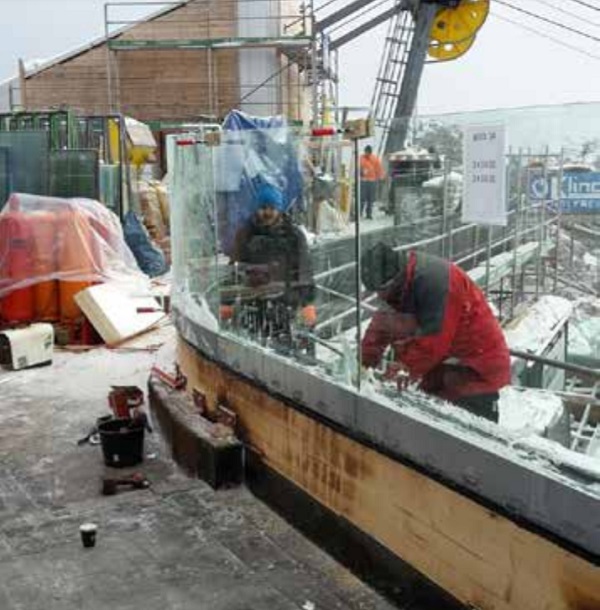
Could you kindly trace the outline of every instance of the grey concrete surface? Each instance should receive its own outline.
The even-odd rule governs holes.
[[[100,447],[75,445],[100,416],[108,412],[106,398],[111,384],[133,384],[144,388],[156,352],[144,350],[167,341],[173,330],[168,327],[137,342],[138,351],[119,352],[102,349],[80,354],[56,353],[53,366],[19,372],[0,371],[0,610],[326,610],[390,610],[394,607],[315,547],[243,488],[215,492],[201,482],[187,478],[176,470],[156,434],[146,440],[146,461],[135,470],[143,471],[153,484],[149,490],[127,491],[106,498],[100,494],[101,476],[116,473],[103,466]],[[79,525],[90,520],[98,525],[97,546],[91,550],[81,547]]]

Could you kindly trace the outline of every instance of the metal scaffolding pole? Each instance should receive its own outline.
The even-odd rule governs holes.
[[[556,235],[555,258],[553,285],[553,291],[556,292],[558,283],[559,267],[560,231],[561,233],[562,219],[562,205],[561,196],[564,160],[564,149],[561,148],[559,164],[559,170],[557,190],[557,208],[558,212],[557,214]]]
[[[540,292],[540,287],[543,293],[544,289],[542,259],[546,237],[545,221],[548,198],[543,196],[540,211],[540,217],[539,240],[538,251],[536,261],[535,296],[538,297]],[[543,171],[544,184],[548,185],[548,163],[549,151],[548,146],[545,147]]]
[[[485,290],[485,294],[487,298],[489,294],[490,282],[491,256],[492,258],[492,245],[493,227],[488,224],[487,231],[487,235],[486,258],[486,269]]]
[[[442,242],[442,257],[449,257],[449,235],[447,235],[448,229],[448,220],[447,215],[449,179],[448,181],[449,169],[449,159],[445,157],[444,162],[443,191],[442,208],[442,235],[445,237]]]
[[[519,234],[521,218],[522,192],[522,178],[521,174],[522,168],[522,148],[518,150],[517,182],[516,204],[515,217],[514,236],[513,249],[513,259],[511,281],[511,299],[510,318],[514,317],[514,313],[516,305],[517,291],[517,251],[519,244],[520,236]]]
[[[107,85],[108,112],[110,113],[115,111],[113,99],[112,73],[111,58],[111,49],[108,43],[109,39],[109,26],[108,15],[109,5],[107,2],[104,6],[105,35],[106,43],[106,63]]]
[[[319,98],[318,75],[318,36],[316,28],[316,21],[314,15],[314,0],[310,0],[310,5],[312,25],[311,57],[310,62],[311,85],[312,95],[312,126],[315,127],[319,124]]]

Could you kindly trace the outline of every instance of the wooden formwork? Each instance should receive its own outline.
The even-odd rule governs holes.
[[[237,413],[241,437],[263,467],[280,475],[341,520],[347,521],[465,605],[486,610],[589,610],[600,608],[600,568],[591,561],[524,527],[416,470],[350,437],[256,385],[201,355],[195,348],[180,339],[177,359],[188,380],[188,388],[194,388],[205,395],[210,409],[223,400]]]

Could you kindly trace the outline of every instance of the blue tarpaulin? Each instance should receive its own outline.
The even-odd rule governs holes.
[[[302,205],[303,182],[296,141],[284,117],[255,117],[236,110],[228,113],[223,126],[223,139],[217,159],[217,191],[219,218],[219,233],[222,250],[229,255],[237,232],[255,212],[258,202],[257,194],[263,185],[268,184],[282,191],[285,211],[289,211],[294,206]]]

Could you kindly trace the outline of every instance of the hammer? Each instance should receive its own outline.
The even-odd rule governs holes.
[[[133,489],[145,489],[150,487],[150,483],[142,473],[135,473],[128,477],[119,479],[104,478],[102,482],[102,495],[115,495],[118,491],[118,487],[130,487]]]

